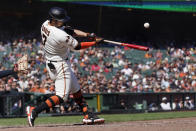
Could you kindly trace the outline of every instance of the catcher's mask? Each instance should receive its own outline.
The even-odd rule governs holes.
[[[64,24],[70,20],[70,18],[71,17],[67,16],[67,12],[62,8],[58,7],[52,7],[49,11],[49,20],[53,20],[62,21]]]

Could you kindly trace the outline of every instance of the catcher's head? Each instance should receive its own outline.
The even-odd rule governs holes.
[[[49,19],[52,24],[57,27],[62,27],[60,26],[66,25],[64,24],[70,20],[70,18],[71,17],[67,16],[67,12],[62,8],[58,7],[52,7],[49,11]]]

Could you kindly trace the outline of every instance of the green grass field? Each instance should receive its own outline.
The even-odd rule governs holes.
[[[179,118],[192,117],[196,117],[196,111],[190,111],[188,112],[173,112],[155,113],[148,113],[130,114],[118,114],[102,115],[98,115],[106,120],[106,123],[119,122],[132,121],[147,120],[151,120],[168,119]],[[82,119],[82,116],[61,116],[57,117],[40,117],[36,119],[35,124],[39,125],[44,124],[68,124],[81,123]],[[26,126],[27,124],[27,119],[25,118],[1,118],[0,121],[0,126]]]

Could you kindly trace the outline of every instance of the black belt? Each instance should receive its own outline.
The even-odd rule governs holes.
[[[48,60],[49,62],[55,62],[56,64],[57,62],[61,62],[61,61],[52,61],[52,60]],[[68,60],[68,58],[65,59],[64,60]],[[62,61],[63,61],[63,60]]]

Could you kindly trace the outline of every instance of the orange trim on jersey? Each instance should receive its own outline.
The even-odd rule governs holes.
[[[51,104],[50,100],[46,99],[48,100],[45,101],[49,108],[53,107],[52,106],[52,102]]]
[[[88,111],[87,107],[83,107],[83,112],[87,112]]]
[[[81,49],[83,49],[87,48],[96,44],[96,42],[92,41],[94,42],[81,42]]]
[[[56,105],[60,104],[60,101],[58,97],[57,96],[53,96],[51,97],[50,97],[53,101],[55,104]]]
[[[62,62],[62,66],[64,78],[64,84],[65,82],[64,87],[64,93],[63,97],[65,97],[66,85],[66,79],[65,75],[64,64]]]

